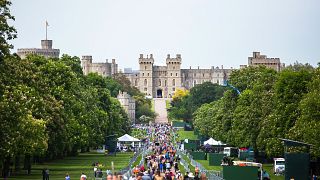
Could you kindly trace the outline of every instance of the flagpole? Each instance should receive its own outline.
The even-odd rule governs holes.
[[[47,23],[48,25],[47,20],[45,25],[46,27],[46,41],[47,39],[47,26],[48,28]]]

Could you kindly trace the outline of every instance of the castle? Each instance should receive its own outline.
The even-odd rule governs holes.
[[[104,77],[111,76],[117,73],[118,71],[118,64],[116,64],[115,59],[112,59],[112,61],[110,64],[107,59],[105,63],[93,63],[92,60],[92,56],[82,56],[81,63],[82,68],[83,72],[84,75],[88,75],[90,73],[97,73],[102,76]]]
[[[188,68],[190,69],[181,69],[182,58],[180,54],[177,54],[176,57],[172,57],[168,53],[166,60],[166,66],[160,66],[154,65],[155,60],[152,54],[145,56],[141,53],[138,60],[139,64],[139,70],[125,69],[124,73],[131,83],[131,85],[137,88],[148,97],[159,98],[171,98],[177,88],[184,89],[190,89],[196,85],[208,81],[216,84],[223,85],[228,78],[232,71],[232,69],[224,69],[222,65],[220,68],[218,66],[207,69],[200,69],[199,67],[196,69]],[[92,56],[82,56],[81,62],[84,75],[86,75],[91,72],[94,72],[105,77],[107,76],[111,76],[118,72],[118,66],[113,58],[111,64],[107,61],[104,63],[92,63]],[[253,52],[253,56],[248,58],[248,65],[241,65],[240,68],[244,68],[248,66],[260,66],[260,65],[280,71],[284,68],[284,64],[280,62],[280,58],[269,58],[265,55],[261,55],[260,52]]]
[[[182,58],[180,54],[177,54],[176,57],[170,57],[170,54],[167,55],[166,62],[166,66],[158,66],[154,65],[154,59],[152,54],[148,55],[145,57],[140,53],[139,62],[139,70],[131,73],[125,73],[131,83],[131,85],[136,87],[143,93],[147,96],[155,98],[171,98],[173,95],[176,89],[180,88],[186,89],[190,89],[196,85],[207,81],[218,84],[222,85],[228,78],[232,70],[233,69],[224,69],[223,66],[221,68],[217,67],[212,67],[209,69],[191,69],[181,69]]]
[[[135,123],[135,99],[128,94],[127,92],[123,92],[119,91],[119,95],[118,93],[117,98],[122,106],[125,110],[128,115],[128,118],[132,121],[130,122]]]
[[[25,57],[29,54],[34,54],[43,56],[47,58],[51,57],[55,58],[59,58],[60,50],[58,49],[53,49],[52,46],[52,40],[47,40],[41,40],[41,49],[39,48],[21,48],[17,49],[17,53],[18,55],[21,59],[25,59]]]

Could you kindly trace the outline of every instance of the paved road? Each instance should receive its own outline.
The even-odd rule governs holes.
[[[155,123],[166,123],[168,122],[166,106],[166,99],[162,98],[156,98],[152,99],[154,100],[154,107],[155,111],[158,115],[155,120]]]

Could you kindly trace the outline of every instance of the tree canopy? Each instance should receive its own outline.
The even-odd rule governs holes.
[[[231,90],[226,91],[222,98],[209,104],[204,104],[194,112],[194,126],[199,129],[202,134],[210,136],[234,146],[243,147],[253,147],[255,152],[262,151],[266,152],[268,156],[280,156],[283,152],[283,146],[278,138],[288,138],[312,144],[315,146],[311,150],[313,157],[320,157],[320,143],[315,141],[319,138],[320,130],[318,121],[319,117],[319,100],[320,96],[319,89],[319,67],[315,69],[307,65],[297,63],[289,67],[278,73],[271,69],[264,67],[251,67],[234,71],[231,75],[230,79],[230,83],[241,90],[241,94],[237,95]]]

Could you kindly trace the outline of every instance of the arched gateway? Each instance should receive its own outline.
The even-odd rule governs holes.
[[[162,89],[158,89],[157,92],[157,98],[162,98],[163,97],[163,93]]]

